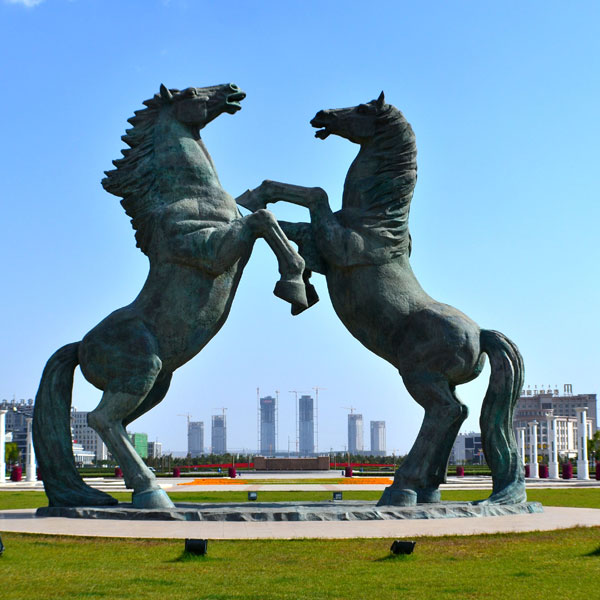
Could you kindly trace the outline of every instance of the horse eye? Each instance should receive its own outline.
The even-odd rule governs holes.
[[[362,104],[357,107],[357,112],[360,114],[368,114],[368,108],[366,105]]]
[[[197,92],[195,88],[188,88],[186,91],[185,95],[188,97],[193,97],[197,96]]]

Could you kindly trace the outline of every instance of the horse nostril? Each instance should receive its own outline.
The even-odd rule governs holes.
[[[234,91],[238,91],[240,89],[236,84],[230,83],[229,85],[231,90]]]

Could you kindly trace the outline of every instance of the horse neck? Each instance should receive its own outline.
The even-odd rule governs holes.
[[[198,196],[208,187],[217,187],[222,189],[212,160],[200,136],[195,136],[191,129],[178,121],[173,117],[171,108],[162,112],[156,123],[154,134],[154,161],[157,184],[161,195],[167,195],[174,200],[181,198]]]
[[[346,176],[342,205],[344,209],[366,209],[372,205],[373,199],[368,195],[373,194],[379,183],[401,177],[410,171],[416,173],[416,159],[407,162],[404,158],[407,148],[407,132],[406,127],[411,127],[404,121],[400,119],[394,122],[387,123],[380,133],[362,145]],[[408,198],[399,198],[397,201],[409,204],[412,195]]]

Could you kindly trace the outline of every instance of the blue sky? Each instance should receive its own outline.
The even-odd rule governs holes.
[[[419,152],[419,176],[411,212],[414,270],[429,295],[460,308],[483,327],[501,330],[517,343],[525,357],[527,386],[574,384],[574,392],[599,392],[600,284],[598,275],[599,105],[600,8],[591,2],[276,2],[46,0],[37,2],[0,1],[0,74],[4,83],[0,103],[3,144],[0,153],[2,181],[0,398],[33,398],[45,361],[58,347],[80,338],[110,312],[135,298],[147,274],[147,260],[136,248],[129,222],[117,199],[103,191],[99,180],[120,152],[127,118],[163,84],[180,88],[234,81],[248,93],[241,113],[221,116],[202,133],[225,188],[235,196],[266,178],[325,188],[335,209],[339,207],[344,177],[357,148],[341,138],[316,139],[308,122],[319,109],[367,102],[385,90],[387,101],[401,108],[415,130]],[[256,447],[256,386],[264,396],[280,389],[280,449],[294,444],[293,390],[309,391],[321,385],[319,449],[342,448],[346,443],[346,409],[353,405],[368,420],[387,420],[387,449],[403,453],[410,448],[423,416],[392,367],[368,352],[341,326],[329,302],[323,279],[315,276],[322,302],[293,319],[287,305],[272,295],[278,267],[266,244],[259,242],[247,267],[227,324],[198,357],[176,372],[166,401],[131,426],[175,451],[186,448],[184,412],[206,422],[223,406],[228,407],[229,446],[237,451]],[[458,391],[472,411],[464,429],[475,429],[488,373]],[[101,394],[77,376],[73,404],[84,411],[93,409]],[[274,210],[281,219],[307,220],[304,210],[277,204]]]

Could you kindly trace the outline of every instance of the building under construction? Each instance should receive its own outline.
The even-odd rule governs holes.
[[[271,396],[261,397],[259,403],[259,450],[261,455],[266,456],[274,456],[277,450],[277,399]]]
[[[227,436],[226,415],[224,410],[222,415],[213,415],[212,418],[211,438],[212,454],[227,454]]]
[[[188,454],[193,457],[204,454],[204,422],[200,421],[195,422],[193,421],[188,421]]]
[[[370,453],[374,456],[386,456],[386,428],[385,421],[370,421]]]
[[[352,454],[359,454],[363,453],[363,415],[350,412],[352,413],[348,414],[348,452]]]
[[[311,456],[315,451],[315,420],[314,399],[308,395],[304,395],[299,398],[298,405],[298,421],[299,443],[299,452],[300,456]]]

